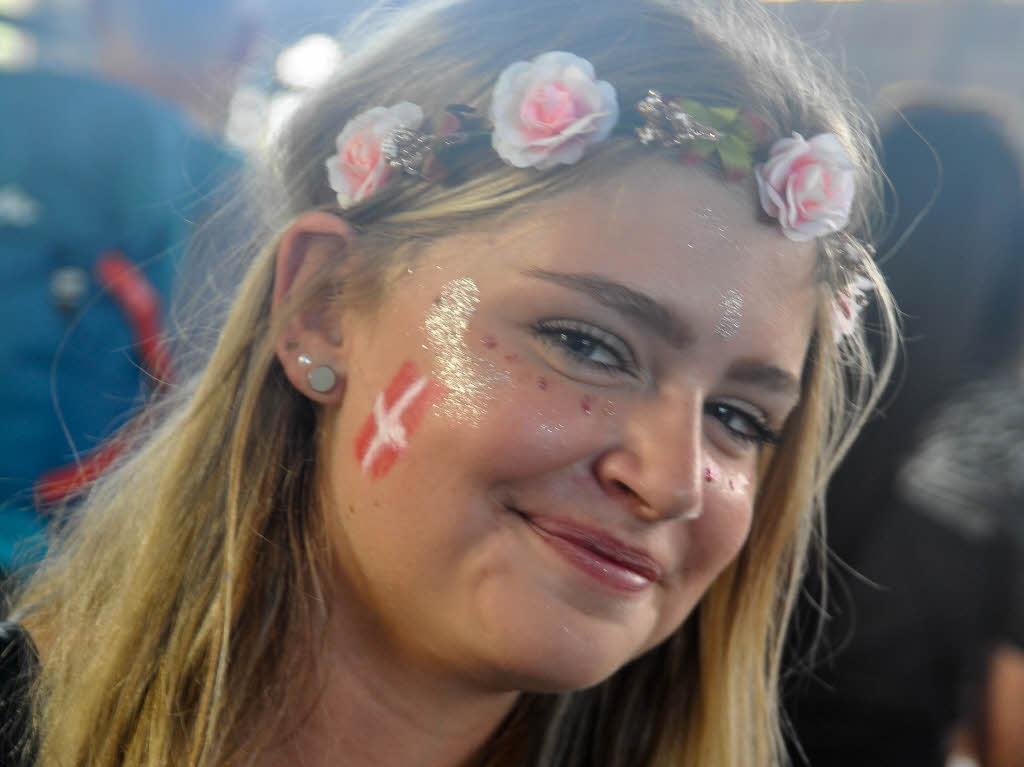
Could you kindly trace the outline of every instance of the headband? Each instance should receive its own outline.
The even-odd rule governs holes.
[[[509,65],[497,78],[487,121],[468,105],[447,106],[438,132],[423,131],[424,113],[418,105],[408,102],[371,108],[348,121],[336,139],[337,153],[326,160],[328,181],[343,211],[364,202],[401,175],[437,182],[446,177],[445,157],[462,145],[489,137],[494,151],[508,165],[542,171],[576,163],[611,134],[621,118],[616,92],[609,82],[597,79],[591,62],[570,53],[555,51]],[[754,165],[753,156],[765,142],[765,125],[757,116],[733,107],[710,107],[690,99],[665,99],[654,90],[635,105],[635,137],[644,145],[678,148],[686,162],[715,161],[730,179],[741,179],[753,171],[763,212],[777,220],[785,237],[798,242],[822,238],[824,252],[833,264],[832,326],[837,344],[853,334],[873,285],[865,268],[871,249],[843,231],[848,224],[855,191],[855,170],[840,140],[834,133],[822,133],[806,139],[798,133],[773,141],[764,162]]]

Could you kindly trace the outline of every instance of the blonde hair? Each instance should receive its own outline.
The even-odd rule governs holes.
[[[588,58],[628,106],[652,88],[714,104],[741,105],[763,117],[771,134],[835,132],[858,168],[858,199],[852,227],[866,234],[879,179],[868,124],[815,57],[781,34],[755,2],[579,0],[574,2],[425,2],[394,18],[348,58],[343,72],[298,114],[280,140],[261,189],[267,203],[257,252],[207,366],[135,425],[133,450],[66,520],[48,557],[21,596],[17,613],[42,647],[43,665],[35,695],[41,767],[164,767],[169,764],[211,767],[245,764],[286,727],[282,712],[299,703],[311,639],[328,618],[328,561],[318,470],[324,430],[317,408],[288,384],[273,351],[280,320],[270,313],[277,234],[303,210],[337,209],[322,166],[344,122],[371,106],[409,100],[438,116],[449,103],[485,106],[490,88],[504,65],[557,48]],[[803,397],[778,448],[765,450],[753,526],[745,547],[674,636],[593,689],[556,696],[525,694],[480,758],[488,765],[763,767],[784,762],[777,704],[783,633],[795,598],[829,473],[863,421],[878,388],[861,341],[838,351],[832,343],[824,280],[817,329],[804,370]],[[486,148],[461,154],[451,184],[400,183],[346,213],[369,267],[340,288],[326,275],[320,288],[347,302],[372,302],[400,267],[417,256],[420,244],[476,222],[521,213],[542,200],[613,172],[645,149],[629,138],[616,138],[577,165],[546,173],[508,168]],[[892,306],[876,273],[884,335],[892,337]],[[375,13],[357,23],[354,40],[377,25]]]

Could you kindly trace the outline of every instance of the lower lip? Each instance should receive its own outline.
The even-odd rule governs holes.
[[[568,563],[605,587],[620,593],[635,594],[644,591],[652,585],[652,581],[640,574],[600,555],[574,542],[549,533],[541,529],[524,516],[523,518],[534,532]]]

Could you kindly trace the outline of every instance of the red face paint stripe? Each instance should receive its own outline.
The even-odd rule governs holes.
[[[371,442],[377,430],[376,423],[372,412],[364,422],[357,435],[355,442],[356,458],[361,463],[367,452]]]
[[[384,477],[408,446],[408,440],[421,423],[429,406],[444,396],[447,390],[443,385],[420,375],[418,367],[411,361],[405,361],[384,392],[378,395],[371,412],[357,434],[355,442],[355,453],[364,473],[368,473],[374,478]]]
[[[415,362],[411,361],[405,361],[401,366],[396,374],[386,389],[384,395],[384,400],[386,407],[390,410],[395,404],[404,391],[420,377],[418,368]]]

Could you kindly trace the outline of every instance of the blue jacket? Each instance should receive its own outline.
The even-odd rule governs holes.
[[[39,71],[0,75],[0,368],[0,565],[7,568],[25,541],[41,532],[46,522],[33,507],[32,486],[43,472],[72,462],[75,454],[89,451],[125,421],[146,395],[148,385],[133,347],[132,328],[125,313],[97,281],[96,264],[101,255],[114,250],[139,266],[145,278],[167,302],[178,261],[195,224],[209,213],[217,190],[236,168],[236,159],[199,133],[173,108],[135,91],[83,75]]]

